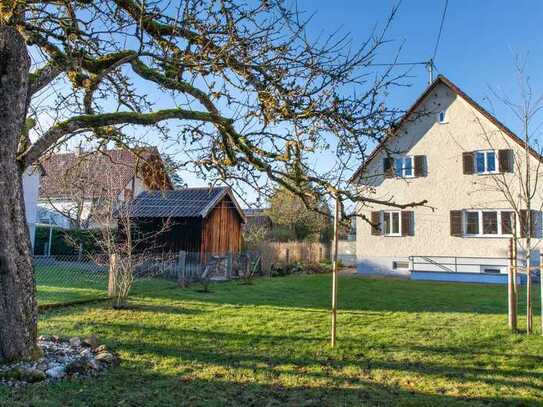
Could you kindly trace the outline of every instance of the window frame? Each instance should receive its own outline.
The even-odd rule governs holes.
[[[402,237],[402,218],[400,210],[384,210],[381,215],[382,219],[383,231],[383,236],[388,237]],[[393,215],[398,215],[398,232],[392,232],[393,218],[392,220]],[[391,232],[387,234],[385,219],[386,214],[390,216],[389,224]]]
[[[474,164],[473,168],[474,174],[479,175],[486,175],[497,174],[500,172],[499,165],[499,159],[498,157],[499,151],[490,149],[488,150],[477,150],[473,152],[473,156]],[[478,154],[483,154],[484,158],[484,171],[478,171],[477,158]],[[494,170],[490,171],[488,169],[489,165],[488,164],[488,157],[491,152],[494,156]]]
[[[414,161],[414,157],[412,156],[406,156],[408,155],[404,156],[395,157],[393,163],[394,177],[397,178],[414,178],[415,176]],[[399,161],[400,159],[402,163],[401,172],[401,173],[402,174],[398,175],[397,170],[397,161]],[[411,173],[410,174],[406,174],[406,169],[409,168]],[[410,161],[410,166],[406,166],[406,161]]]
[[[442,124],[448,123],[447,120],[447,115],[445,110],[444,110],[437,112],[437,118],[439,123]]]
[[[511,233],[503,233],[502,226],[502,213],[511,213],[513,217],[512,225],[516,220],[516,216],[515,212],[511,209],[467,209],[463,211],[462,221],[463,223],[463,237],[488,238],[509,238],[514,235]],[[492,234],[484,233],[483,213],[487,213],[492,212],[496,212],[497,228],[497,234]],[[478,213],[478,234],[468,233],[467,230],[467,214],[474,212]]]

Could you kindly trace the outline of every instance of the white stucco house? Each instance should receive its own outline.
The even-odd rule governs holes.
[[[375,198],[400,204],[427,201],[426,205],[400,209],[384,205],[359,206],[358,212],[368,220],[357,217],[357,272],[410,276],[414,279],[506,283],[510,240],[515,229],[520,236],[526,233],[527,212],[518,204],[520,187],[519,175],[525,166],[525,153],[522,140],[445,77],[439,76],[421,95],[385,140],[376,148],[351,179],[362,192]],[[531,235],[537,243],[542,236],[541,208],[543,200],[539,188],[534,199],[531,215],[534,225]],[[531,168],[535,172],[543,158],[532,149],[529,155]],[[503,183],[510,189],[510,199],[504,194]],[[531,255],[535,262],[539,257],[537,248]]]
[[[30,241],[33,247],[34,246],[35,238],[36,223],[38,222],[37,209],[41,171],[39,167],[30,166],[23,174],[23,192],[25,208],[25,214],[30,236]]]
[[[114,197],[119,202],[130,200],[144,191],[167,190],[172,189],[172,184],[161,156],[156,148],[141,148],[132,150],[120,149],[87,152],[79,151],[52,155],[42,162],[46,174],[42,179],[40,186],[38,204],[39,223],[57,226],[68,229],[74,227],[86,229],[94,227],[92,212],[103,197]]]

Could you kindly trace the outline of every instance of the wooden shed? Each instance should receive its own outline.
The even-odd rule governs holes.
[[[169,191],[149,191],[141,193],[131,203],[130,214],[134,225],[140,232],[152,235],[154,231],[161,230],[164,224],[168,225],[164,231],[154,236],[152,244],[161,250],[175,252],[184,251],[194,253],[198,252],[202,255],[223,255],[227,253],[238,253],[241,248],[241,239],[242,225],[245,221],[245,217],[230,188],[225,187],[201,188],[187,188]]]

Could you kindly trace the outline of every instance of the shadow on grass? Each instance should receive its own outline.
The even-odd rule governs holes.
[[[122,311],[131,311],[141,313],[164,314],[169,314],[182,316],[185,315],[193,315],[200,314],[204,312],[193,308],[185,308],[180,305],[176,306],[165,305],[161,304],[149,304],[135,303],[129,301],[127,306],[124,308],[122,308]]]
[[[361,340],[359,350],[348,357],[342,355],[339,359],[325,354],[319,357],[313,357],[306,355],[295,357],[287,355],[262,354],[249,351],[258,344],[268,346],[272,345],[281,350],[283,346],[307,349],[315,349],[328,340],[324,336],[266,335],[192,329],[160,327],[138,323],[106,324],[95,322],[94,326],[112,327],[134,338],[142,330],[150,337],[178,338],[180,346],[174,347],[160,343],[142,343],[138,340],[129,340],[125,338],[118,342],[114,342],[114,347],[122,351],[141,356],[152,354],[159,358],[177,358],[185,362],[218,366],[228,369],[244,368],[272,376],[279,373],[274,368],[281,365],[281,374],[302,375],[319,381],[329,379],[354,385],[362,385],[366,383],[357,376],[348,376],[340,373],[357,369],[365,376],[371,377],[373,371],[400,372],[406,376],[413,375],[426,377],[435,380],[443,379],[461,382],[485,383],[492,386],[506,386],[514,388],[529,388],[543,393],[543,385],[534,381],[543,381],[543,372],[533,371],[540,366],[541,357],[534,355],[514,354],[510,355],[471,349],[468,343],[466,348],[410,345],[400,347],[390,346],[380,346],[376,349],[365,347]],[[387,356],[395,351],[409,353],[453,355],[456,361],[484,363],[484,367],[459,365],[455,366],[445,362],[440,363],[424,361],[396,361],[393,355]],[[493,366],[492,359],[476,361],[476,356],[488,356],[507,357],[510,368],[500,368]],[[230,349],[224,344],[236,344],[239,349]],[[221,348],[220,352],[209,351],[210,348]],[[365,356],[372,351],[379,356]],[[357,347],[351,339],[350,345]]]
[[[376,406],[420,406],[485,405],[500,406],[521,405],[537,405],[535,399],[516,397],[504,394],[503,398],[499,397],[472,397],[420,392],[392,384],[386,385],[363,379],[346,382],[329,383],[312,386],[294,385],[283,385],[278,382],[265,384],[245,379],[236,380],[218,375],[213,378],[201,378],[196,375],[193,369],[181,369],[171,374],[162,374],[141,369],[133,365],[122,366],[97,377],[50,384],[46,386],[36,385],[16,390],[7,388],[0,388],[0,396],[5,405],[16,406],[41,406],[56,405],[75,406],[84,405],[175,406],[181,405],[196,406],[349,406],[369,405]]]

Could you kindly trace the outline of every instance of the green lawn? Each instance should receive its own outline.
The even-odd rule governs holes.
[[[348,277],[340,278],[338,328],[338,347],[334,351],[328,347],[330,274],[257,280],[251,287],[233,282],[215,285],[211,294],[197,292],[196,288],[151,290],[133,296],[131,310],[113,311],[103,303],[52,310],[41,315],[39,325],[40,334],[84,335],[93,333],[118,351],[123,361],[122,366],[95,378],[46,386],[36,385],[18,390],[0,389],[0,404],[43,406],[163,406],[186,405],[217,406],[273,406],[444,405],[540,405],[543,401],[543,339],[539,336],[511,335],[506,328],[505,287],[365,279]]]
[[[37,288],[38,302],[41,305],[70,302],[104,297],[107,293],[107,274],[103,273],[91,273],[73,268],[45,267],[37,267],[35,271]]]
[[[77,301],[82,301],[103,298],[107,296],[108,275],[104,272],[90,272],[80,269],[67,267],[63,268],[57,267],[37,267],[35,271],[37,288],[38,305],[62,304]],[[154,292],[157,289],[166,288],[176,286],[172,282],[158,279],[154,280],[146,280],[136,281],[132,290],[135,293],[144,293],[148,291]]]

